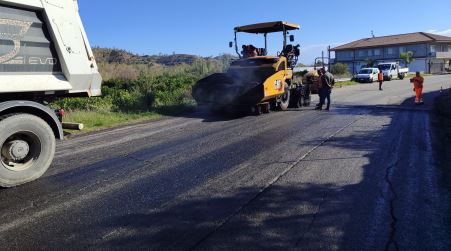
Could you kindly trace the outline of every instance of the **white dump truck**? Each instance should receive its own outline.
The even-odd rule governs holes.
[[[43,175],[51,164],[55,154],[56,140],[63,140],[62,110],[53,110],[45,105],[57,97],[85,97],[101,95],[101,78],[89,43],[78,12],[78,4],[76,0],[0,0],[0,147],[1,151],[0,170],[0,187],[11,187],[26,183],[36,179]]]

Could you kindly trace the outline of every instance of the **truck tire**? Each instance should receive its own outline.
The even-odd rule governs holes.
[[[259,116],[263,114],[263,110],[261,105],[256,105],[252,107],[251,108],[251,113],[256,116]]]
[[[280,110],[284,111],[288,109],[290,103],[291,91],[289,88],[288,84],[285,83],[284,88],[285,92],[284,93],[280,98],[280,102],[279,107]]]
[[[311,91],[309,86],[307,86],[304,90],[303,98],[304,100],[303,106],[307,107],[310,106],[311,96]]]
[[[39,117],[27,114],[15,114],[1,117],[0,118],[0,151],[1,155],[0,162],[0,187],[14,187],[34,180],[42,176],[47,170],[51,164],[55,153],[56,143],[54,134],[50,126],[43,120]]]
[[[399,76],[398,76],[400,80],[402,80],[406,77],[405,76],[404,74],[399,74]]]
[[[290,101],[289,108],[300,108],[302,107],[302,103],[300,101],[302,94],[300,89],[298,88],[291,90],[290,97]]]

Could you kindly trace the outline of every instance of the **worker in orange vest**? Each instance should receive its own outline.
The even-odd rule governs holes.
[[[423,95],[422,97],[424,79],[420,74],[420,72],[416,72],[416,76],[409,81],[414,84],[414,89],[412,90],[416,92],[415,104],[419,105],[424,103],[423,100]]]
[[[383,89],[382,90],[382,85],[384,80],[384,76],[382,70],[379,70],[378,76],[379,86],[379,90],[382,91]]]

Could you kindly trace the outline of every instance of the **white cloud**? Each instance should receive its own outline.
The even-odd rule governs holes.
[[[439,35],[450,36],[451,36],[451,29],[440,30],[432,29],[430,30],[427,31],[427,32]]]

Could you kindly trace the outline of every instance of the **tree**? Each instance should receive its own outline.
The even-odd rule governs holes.
[[[413,52],[411,51],[406,52],[400,53],[400,57],[405,63],[407,67],[409,67],[410,63],[414,61],[415,59],[413,57]]]
[[[333,65],[332,66],[330,72],[335,75],[345,76],[346,75],[350,75],[348,65],[346,64],[341,63],[337,63]]]
[[[302,63],[300,63],[295,67],[306,67],[306,65]]]
[[[368,58],[367,60],[366,58],[367,67],[372,68],[375,66],[376,62],[376,60],[374,59]]]
[[[314,65],[316,67],[321,67],[325,64],[320,60],[317,60]]]

